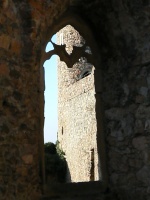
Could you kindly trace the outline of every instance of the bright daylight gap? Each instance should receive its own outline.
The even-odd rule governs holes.
[[[44,143],[51,142],[55,143],[57,139],[58,123],[57,105],[58,99],[58,92],[57,69],[57,56],[55,55],[48,60],[44,63],[45,75],[45,94],[44,92],[45,99],[45,103],[44,114],[45,118],[44,127]],[[53,45],[49,42],[46,47],[46,49],[45,51],[47,52],[53,49]],[[56,43],[56,36],[55,34],[52,38],[52,41]]]

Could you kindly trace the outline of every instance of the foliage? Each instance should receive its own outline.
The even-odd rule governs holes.
[[[56,144],[54,144],[50,142],[44,144],[45,152],[45,161],[46,177],[50,176],[54,178],[59,182],[63,182],[65,181],[66,173],[66,161],[64,155],[66,154],[60,149],[59,145],[59,143],[57,140]]]
[[[44,144],[45,153],[52,154],[56,154],[56,145],[50,142]]]
[[[60,142],[58,141],[56,141],[56,149],[57,153],[62,160],[65,159],[65,153],[61,150],[60,146]]]

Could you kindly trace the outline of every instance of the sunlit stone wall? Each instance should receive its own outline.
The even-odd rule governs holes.
[[[99,175],[98,168],[99,168],[97,148],[97,130],[96,125],[95,104],[94,73],[94,68],[85,58],[82,58],[69,70],[65,63],[58,60],[58,90],[59,88],[58,113],[59,116],[58,121],[59,125],[58,132],[58,139],[61,145],[61,147],[65,153],[68,166],[67,181],[78,182],[94,180],[99,180]],[[80,35],[72,26],[69,25],[64,28],[58,32],[57,37],[58,44],[66,44],[66,50],[70,55],[73,50],[73,46],[82,46],[85,41]],[[89,75],[85,77],[82,77],[82,72],[86,72],[89,68],[91,69]]]

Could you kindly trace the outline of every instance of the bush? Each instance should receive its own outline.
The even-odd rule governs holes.
[[[54,144],[50,142],[44,144],[45,152],[45,162],[46,178],[48,178],[48,176],[55,180],[59,182],[65,182],[67,165],[66,162],[66,160],[64,156],[66,154],[60,149],[59,144],[59,143],[57,140],[56,144]]]
[[[45,153],[52,154],[56,154],[56,145],[53,143],[49,142],[44,144]]]

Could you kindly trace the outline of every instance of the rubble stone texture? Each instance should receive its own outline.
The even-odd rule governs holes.
[[[67,9],[76,14],[87,23],[92,32],[99,50],[99,58],[101,58],[101,63],[95,67],[94,78],[96,98],[96,110],[97,128],[99,132],[101,122],[104,126],[103,135],[105,139],[106,153],[101,149],[100,156],[105,154],[106,160],[106,165],[105,170],[108,175],[108,187],[117,194],[117,198],[128,200],[133,199],[142,200],[144,199],[149,200],[150,192],[149,179],[150,181],[150,165],[149,161],[150,155],[150,61],[150,4],[149,0],[87,0],[77,1],[45,0],[41,1],[29,0],[20,1],[18,0],[1,0],[0,3],[0,200],[29,200],[38,199],[41,193],[41,185],[43,185],[41,171],[43,122],[44,118],[43,111],[44,104],[43,97],[44,90],[42,77],[43,75],[43,64],[41,59],[47,43],[51,37],[54,29],[57,30],[58,20],[60,23]],[[86,32],[83,36],[86,41],[88,40]],[[103,118],[98,119],[101,111]],[[98,137],[98,148],[101,146]],[[83,22],[77,19],[78,24]],[[94,51],[91,46],[91,51]]]
[[[85,59],[81,58],[81,61],[75,64],[70,70],[65,63],[58,60],[58,125],[58,140],[60,143],[62,149],[65,153],[65,155],[68,167],[67,174],[67,182],[78,182],[99,180],[99,168],[97,146],[97,134],[96,123],[95,104],[95,100],[94,75],[93,73],[81,79],[81,74],[87,70],[89,65],[92,71],[92,64],[87,63]],[[71,54],[74,46],[80,47],[84,43],[84,39],[82,37],[71,25],[67,25],[57,33],[57,41],[58,45],[65,44],[67,53]]]

